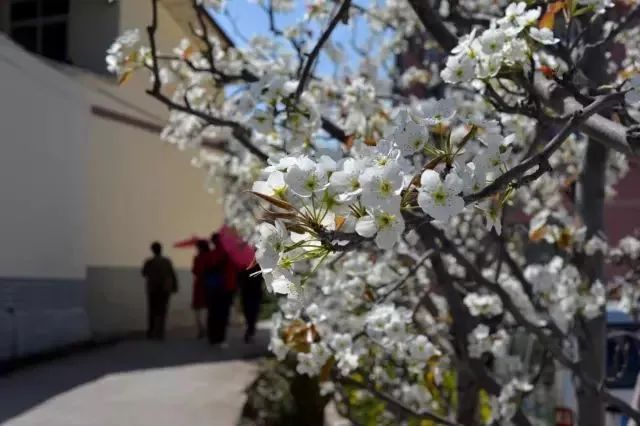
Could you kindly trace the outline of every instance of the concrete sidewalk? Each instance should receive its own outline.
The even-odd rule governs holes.
[[[266,354],[267,331],[261,331],[254,344],[245,345],[241,340],[241,329],[233,329],[229,341],[231,346],[226,349],[209,347],[203,340],[175,338],[162,342],[126,341],[16,371],[0,379],[0,424],[12,426],[104,426],[108,425],[139,426],[187,425],[191,426],[236,425],[244,400],[244,389],[254,378],[256,370],[254,359]]]

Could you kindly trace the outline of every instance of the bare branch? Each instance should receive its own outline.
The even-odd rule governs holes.
[[[157,13],[157,6],[158,0],[151,0],[152,10],[152,19],[151,23],[147,28],[152,58],[152,66],[153,84],[151,89],[146,92],[161,102],[171,109],[187,113],[202,119],[206,123],[210,125],[232,128],[234,137],[249,151],[263,161],[267,160],[268,156],[255,146],[252,143],[250,139],[250,130],[246,129],[237,122],[232,121],[215,117],[209,114],[194,109],[187,105],[182,105],[172,100],[161,92],[162,87],[159,73],[158,54],[155,36],[158,28]]]
[[[437,11],[432,8],[429,0],[408,0],[408,2],[412,7],[425,28],[443,48],[448,52],[452,50],[458,43],[458,39],[446,26]]]
[[[628,129],[620,124],[596,114],[584,121],[580,127],[580,130],[600,143],[613,150],[627,154],[631,154],[635,152],[636,147],[630,146],[627,136]],[[536,75],[534,86],[535,93],[540,97],[543,102],[549,106],[559,114],[564,115],[571,114],[582,109],[583,105],[570,95],[561,87],[556,83],[546,79],[540,75]]]
[[[405,275],[402,279],[397,282],[393,287],[384,293],[380,297],[376,303],[382,303],[392,294],[404,285],[408,278],[412,277],[416,272],[432,254],[434,250],[427,250],[425,254],[419,259]]]
[[[347,22],[351,0],[344,0],[341,6],[334,17],[331,20],[328,26],[322,34],[315,46],[308,57],[297,87],[294,96],[296,100],[300,97],[305,87],[306,81],[309,77],[311,69],[319,54],[324,44],[329,38],[335,28],[341,20]]]

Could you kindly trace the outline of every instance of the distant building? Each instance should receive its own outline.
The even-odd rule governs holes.
[[[171,250],[171,243],[194,235],[207,235],[222,223],[221,205],[204,191],[204,172],[190,166],[188,155],[160,141],[159,133],[167,118],[167,109],[145,94],[149,79],[139,74],[120,87],[105,70],[105,51],[119,33],[130,28],[144,28],[152,17],[148,0],[7,0],[0,3],[0,242],[0,361],[19,357],[88,339],[93,335],[121,334],[145,328],[145,305],[140,266],[152,240],[160,240],[181,271],[181,290],[171,305],[170,327],[183,327],[193,322],[189,307],[191,292],[190,262],[192,250]],[[160,0],[158,46],[168,50],[190,33],[188,22],[193,21],[191,0]]]

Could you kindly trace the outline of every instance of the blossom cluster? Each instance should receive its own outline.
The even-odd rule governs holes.
[[[279,293],[290,294],[298,284],[293,273],[293,268],[297,260],[308,260],[322,255],[327,242],[334,241],[339,245],[353,235],[366,239],[373,239],[380,249],[392,249],[405,233],[405,214],[413,214],[418,208],[434,220],[444,223],[465,209],[463,196],[483,189],[505,166],[514,135],[503,137],[495,122],[478,122],[464,117],[460,118],[467,128],[465,141],[454,147],[450,135],[442,137],[442,128],[453,123],[455,112],[453,102],[444,100],[422,108],[419,117],[403,109],[396,118],[396,127],[388,131],[388,139],[381,139],[374,144],[360,143],[353,147],[351,156],[337,161],[326,155],[315,157],[310,155],[284,156],[264,169],[264,179],[254,182],[253,191],[288,213],[274,225],[264,224],[260,227],[261,236],[257,259],[268,282]],[[461,156],[463,143],[481,146],[475,155],[470,150]],[[430,159],[434,167],[420,170],[419,165]],[[341,238],[322,238],[328,233],[340,233]],[[495,225],[496,219],[494,211],[486,220]],[[443,169],[435,167],[439,161],[450,164]],[[287,222],[294,231],[288,233]]]
[[[544,45],[552,45],[558,43],[559,39],[554,36],[552,30],[545,28],[538,28],[536,24],[541,12],[540,8],[528,9],[525,2],[509,3],[503,17],[495,21],[491,28],[485,30],[477,36],[475,31],[462,38],[459,43],[452,51],[441,74],[442,78],[447,82],[452,83],[466,82],[476,78],[483,79],[494,77],[502,70],[508,68],[514,68],[527,69],[530,64],[529,56],[533,53],[529,43],[536,43]]]
[[[563,330],[567,330],[580,312],[587,320],[600,316],[606,300],[606,294],[604,285],[598,281],[589,284],[576,267],[566,263],[561,257],[554,257],[547,265],[532,264],[527,267],[524,272],[526,279],[532,284],[533,290],[541,305],[545,306],[555,323]]]
[[[110,47],[107,51],[106,62],[108,71],[117,74],[120,79],[126,78],[131,72],[141,67],[143,63],[148,60],[151,52],[150,48],[144,45],[141,39],[140,30],[134,29],[125,31]]]

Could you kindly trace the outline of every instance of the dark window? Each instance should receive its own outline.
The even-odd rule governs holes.
[[[68,59],[67,48],[67,22],[69,10],[69,0],[12,0],[10,17],[11,21],[11,28],[10,33],[13,39],[25,48],[33,52],[55,60],[64,61]]]
[[[11,10],[10,17],[12,22],[16,21],[29,19],[33,19],[37,18],[38,14],[38,2],[35,0],[30,1],[25,1],[15,2],[11,4]]]
[[[19,44],[26,49],[30,51],[37,51],[38,42],[37,31],[37,27],[19,27],[13,29],[11,35],[14,40]]]
[[[67,25],[65,21],[60,23],[56,23],[43,25],[42,30],[42,47],[41,54],[49,58],[61,61],[65,61],[67,54]]]
[[[64,15],[68,14],[69,10],[69,0],[43,0],[42,5],[42,15],[45,16],[60,15]]]

